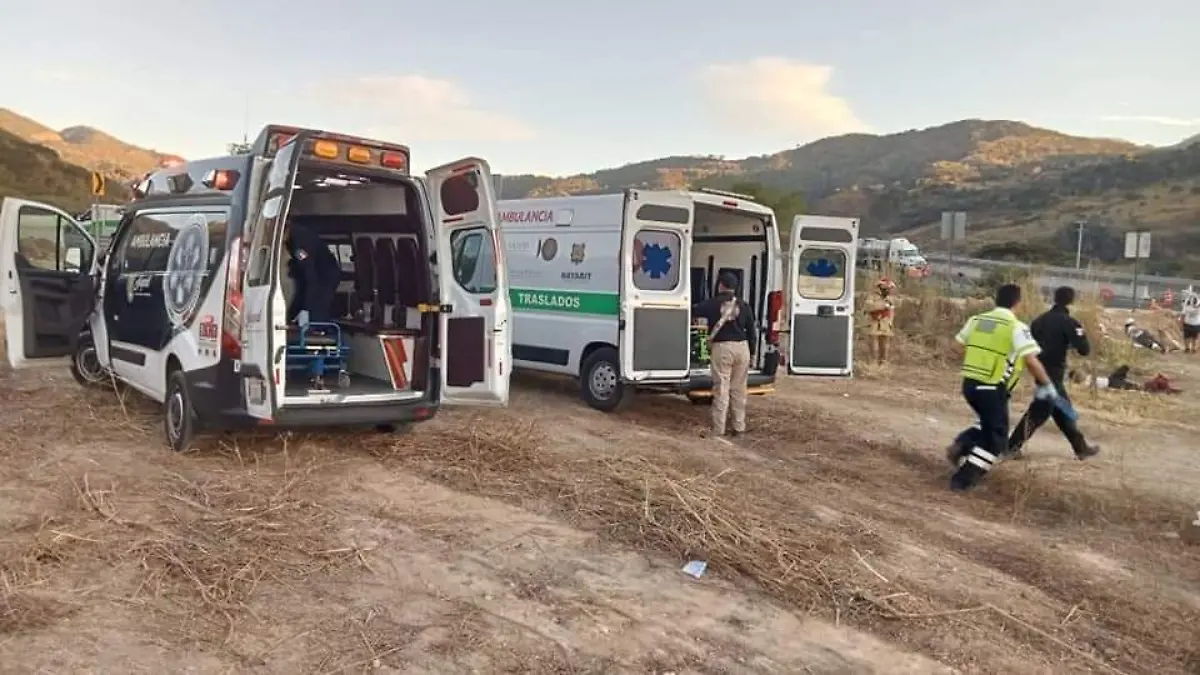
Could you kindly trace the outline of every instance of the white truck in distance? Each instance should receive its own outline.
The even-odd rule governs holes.
[[[889,239],[867,238],[860,240],[858,249],[860,257],[873,267],[882,268],[885,262],[903,269],[922,268],[927,267],[928,262],[921,254],[917,246],[907,239],[902,237]]]
[[[770,393],[781,358],[781,335],[791,334],[787,373],[799,375],[849,376],[852,371],[853,286],[858,220],[799,216],[792,225],[792,255],[784,257],[774,212],[747,196],[707,190],[698,192],[630,190],[615,194],[498,201],[498,208],[513,310],[513,356],[515,367],[579,377],[583,399],[597,410],[614,411],[635,388],[682,393],[695,402],[711,401],[712,375],[700,344],[706,331],[692,328],[691,307],[714,293],[717,276],[728,271],[740,280],[740,296],[751,306],[760,328],[749,379],[750,393]],[[785,274],[795,281],[791,294],[784,291]]]

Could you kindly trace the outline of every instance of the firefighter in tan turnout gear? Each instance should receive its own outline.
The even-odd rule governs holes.
[[[732,407],[732,436],[742,435],[746,429],[747,382],[752,355],[750,346],[756,344],[755,321],[751,307],[737,296],[737,278],[727,273],[719,276],[717,294],[693,307],[693,319],[704,319],[708,328],[713,386],[712,419],[712,434],[716,437],[725,435],[727,415]]]

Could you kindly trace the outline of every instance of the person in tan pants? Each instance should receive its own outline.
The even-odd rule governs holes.
[[[751,360],[751,345],[756,344],[755,322],[751,308],[736,295],[737,278],[730,274],[722,274],[718,280],[717,294],[692,308],[694,318],[703,318],[709,328],[709,334],[713,391],[712,414],[712,435],[716,437],[725,435],[727,418],[732,407],[732,436],[738,436],[746,432],[746,406],[748,373]]]

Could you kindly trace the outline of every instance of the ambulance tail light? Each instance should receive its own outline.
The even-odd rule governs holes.
[[[380,157],[380,164],[385,168],[397,170],[407,170],[407,157],[404,153],[389,151],[383,151]]]
[[[361,164],[365,164],[370,163],[372,156],[370,149],[359,146],[352,146],[347,149],[347,159],[351,162]]]
[[[237,237],[230,243],[226,281],[225,307],[220,338],[221,349],[223,357],[236,360],[241,358],[242,354],[240,338],[241,334],[243,302],[241,265],[242,245],[242,237]]]
[[[780,326],[780,322],[783,305],[783,295],[782,291],[777,290],[769,293],[767,300],[767,314],[768,326],[766,338],[769,345],[779,345]]]

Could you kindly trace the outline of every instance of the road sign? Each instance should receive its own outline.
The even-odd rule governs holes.
[[[1128,259],[1149,259],[1150,251],[1151,233],[1147,232],[1126,232],[1124,257]]]
[[[105,177],[99,172],[92,172],[91,177],[91,191],[93,196],[103,196],[105,193],[106,184]]]
[[[941,213],[941,240],[960,240],[965,239],[966,217],[966,212],[947,212]]]

